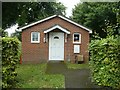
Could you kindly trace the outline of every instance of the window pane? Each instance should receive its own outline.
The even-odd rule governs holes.
[[[55,36],[54,39],[59,39],[59,37],[57,36]]]
[[[36,32],[32,33],[32,41],[38,41],[38,34],[39,33]]]
[[[80,39],[79,35],[80,34],[74,34],[74,42],[79,42],[79,37]]]

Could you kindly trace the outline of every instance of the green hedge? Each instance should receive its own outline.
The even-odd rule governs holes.
[[[15,85],[15,78],[17,75],[17,73],[15,71],[16,66],[19,60],[19,55],[20,57],[19,50],[19,43],[18,39],[14,38],[2,38],[2,88],[13,88],[11,87]]]
[[[108,38],[100,40],[95,40],[91,42],[90,46],[89,50],[90,48],[90,65],[92,73],[92,80],[95,82],[99,85],[104,86],[109,86],[115,88],[120,88],[120,56],[119,58],[120,54],[120,44],[119,44],[117,39],[113,37],[109,37],[111,38]]]

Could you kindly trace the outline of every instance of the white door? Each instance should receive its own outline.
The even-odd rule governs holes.
[[[64,33],[60,32],[50,32],[49,35],[49,60],[64,60]]]

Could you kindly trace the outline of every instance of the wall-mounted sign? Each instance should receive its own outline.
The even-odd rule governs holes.
[[[80,45],[74,45],[74,53],[80,53]]]

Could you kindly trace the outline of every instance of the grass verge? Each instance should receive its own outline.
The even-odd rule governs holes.
[[[66,64],[68,69],[89,69],[89,64],[87,63],[83,64],[79,64],[67,62]]]
[[[64,88],[65,86],[65,77],[63,75],[59,74],[51,75],[45,74],[45,72],[47,64],[45,63],[41,64],[35,64],[31,65],[33,64],[22,65],[18,65],[18,68],[16,70],[18,74],[17,78],[16,78],[18,81],[16,89],[17,88]]]

